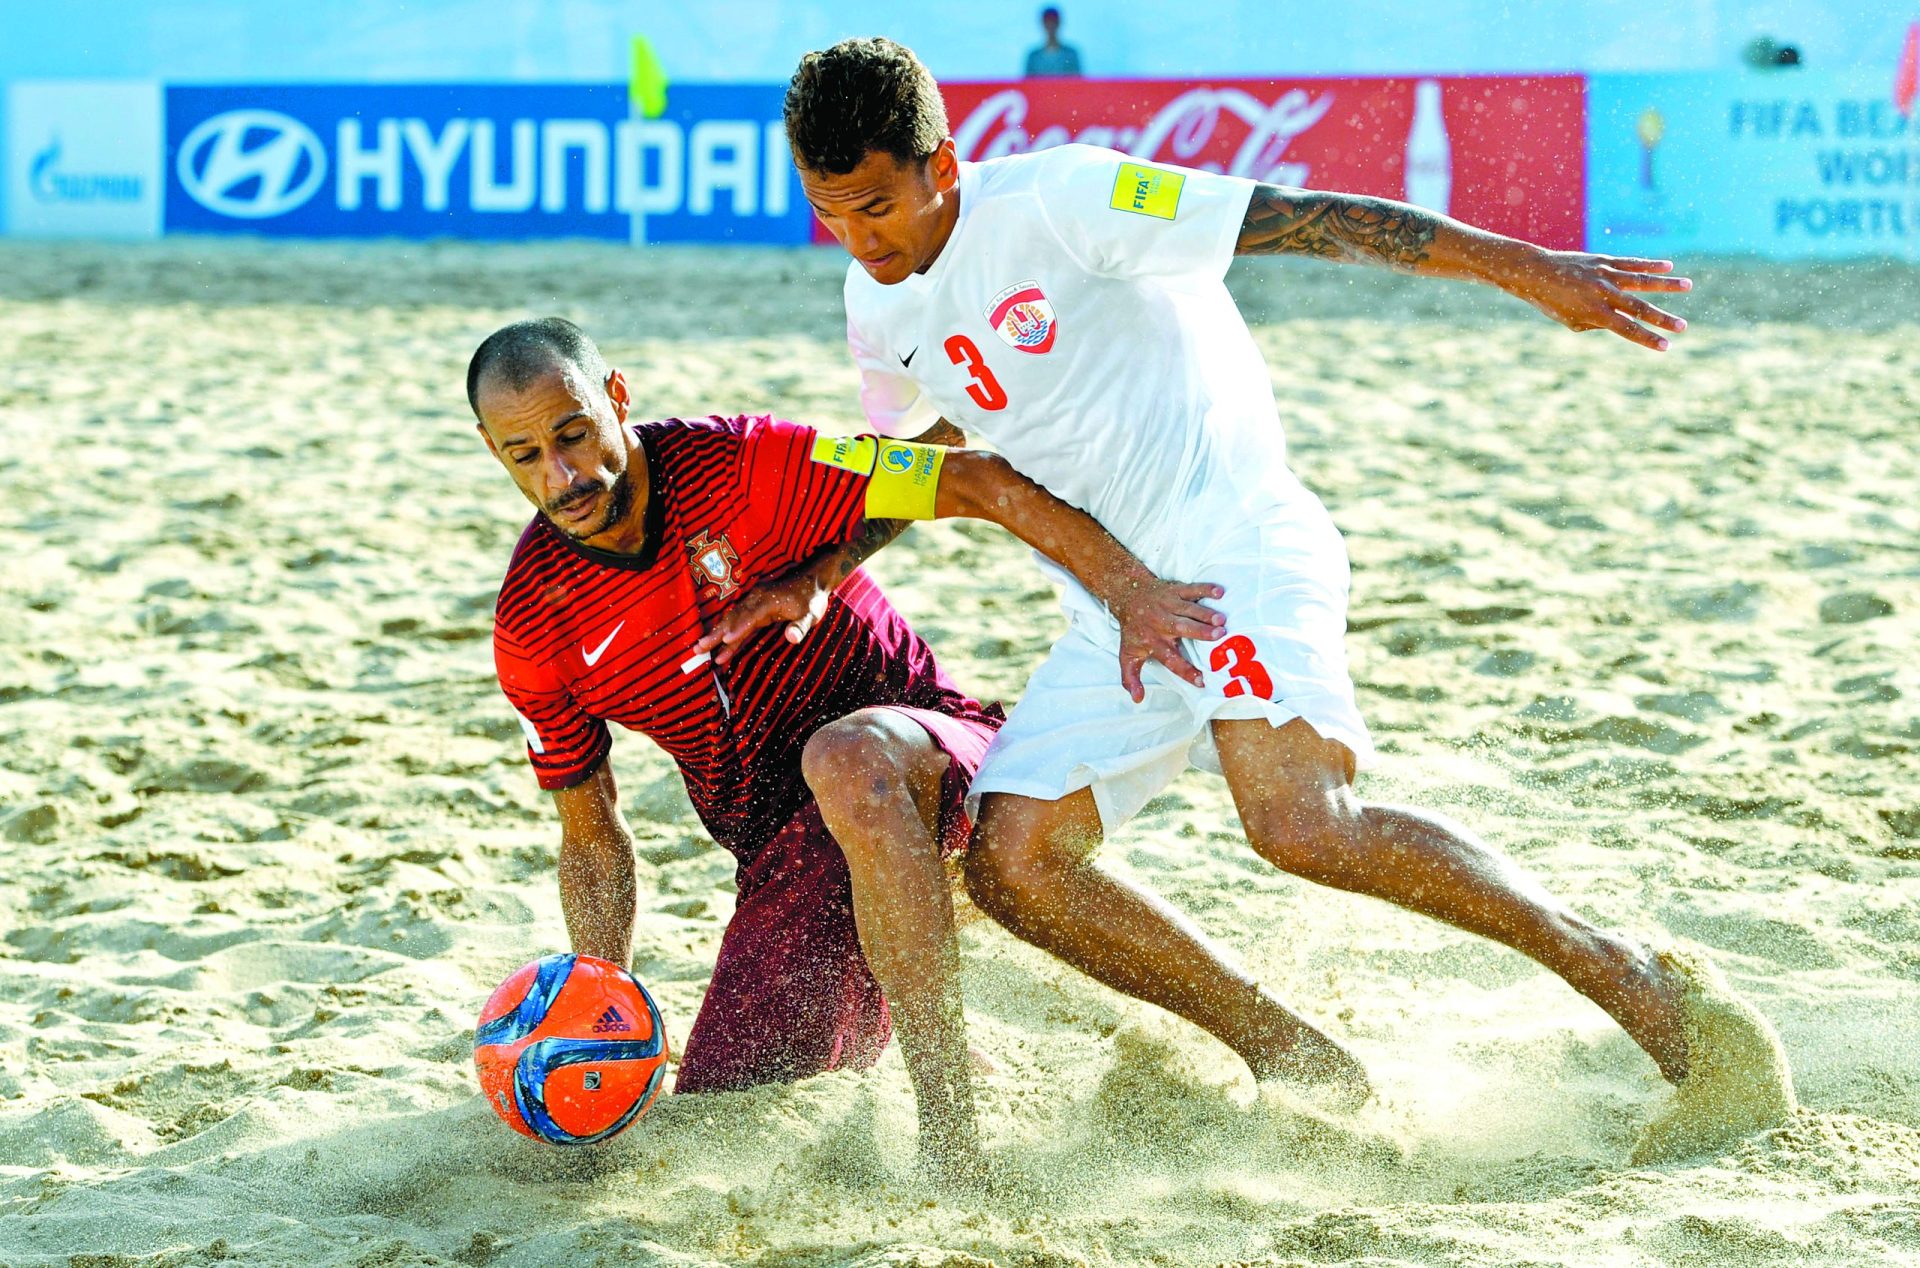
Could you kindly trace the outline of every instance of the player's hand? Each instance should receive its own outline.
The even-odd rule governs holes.
[[[1118,594],[1107,598],[1107,606],[1121,627],[1119,659],[1121,682],[1136,704],[1144,700],[1143,666],[1147,660],[1156,660],[1181,679],[1196,687],[1204,685],[1203,673],[1187,659],[1180,646],[1180,640],[1216,641],[1225,635],[1225,616],[1199,601],[1223,596],[1223,589],[1213,584],[1184,584],[1167,582],[1150,575],[1122,586]]]
[[[800,643],[826,611],[830,590],[813,567],[803,566],[777,579],[762,582],[741,596],[694,646],[695,654],[711,653],[717,664],[728,665],[740,645],[760,629],[782,623],[786,624],[785,637],[789,643]]]
[[[1619,257],[1572,251],[1554,251],[1532,248],[1497,279],[1502,287],[1573,331],[1608,330],[1638,345],[1664,352],[1670,344],[1662,332],[1677,334],[1688,328],[1685,320],[1652,304],[1633,292],[1677,293],[1691,290],[1691,279],[1672,275],[1673,261]]]

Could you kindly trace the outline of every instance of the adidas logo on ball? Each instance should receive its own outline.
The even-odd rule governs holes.
[[[630,1032],[632,1028],[615,1006],[609,1006],[592,1027],[592,1033],[599,1034],[607,1033]]]

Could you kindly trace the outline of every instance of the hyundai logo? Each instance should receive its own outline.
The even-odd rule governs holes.
[[[325,178],[327,159],[320,140],[307,126],[286,115],[260,108],[229,111],[203,121],[188,134],[177,153],[176,172],[181,185],[195,201],[217,213],[238,218],[262,219],[290,212],[309,200]]]

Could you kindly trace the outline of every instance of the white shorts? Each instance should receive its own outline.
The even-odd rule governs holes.
[[[1024,694],[988,750],[969,792],[968,812],[976,816],[981,795],[999,791],[1050,801],[1091,786],[1105,830],[1117,829],[1190,764],[1215,774],[1220,772],[1211,721],[1263,718],[1276,727],[1298,718],[1351,751],[1359,767],[1371,766],[1375,749],[1357,706],[1344,649],[1349,570],[1343,541],[1319,501],[1301,489],[1300,496],[1258,514],[1240,510],[1221,527],[1189,520],[1192,544],[1173,547],[1167,580],[1221,584],[1226,594],[1209,604],[1227,615],[1226,638],[1214,643],[1184,642],[1187,655],[1205,674],[1205,686],[1193,687],[1152,661],[1144,669],[1145,701],[1136,705],[1118,681],[1118,626],[1088,593],[1056,571],[1071,625],[1027,683]]]

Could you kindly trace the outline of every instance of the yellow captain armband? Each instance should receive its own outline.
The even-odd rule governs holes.
[[[940,474],[947,451],[944,447],[882,439],[877,442],[877,456],[867,490],[865,508],[869,519],[929,520],[936,518],[936,497]]]

